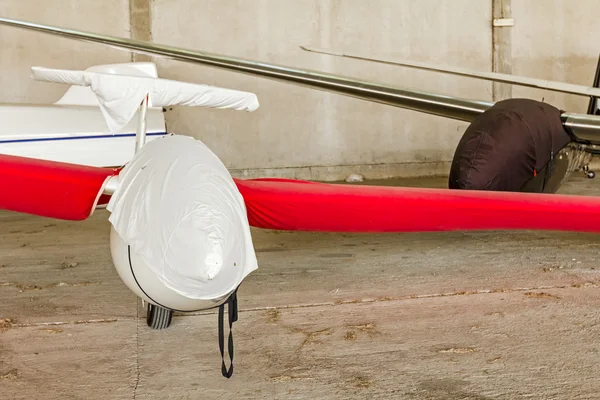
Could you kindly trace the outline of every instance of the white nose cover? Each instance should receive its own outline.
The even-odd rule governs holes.
[[[119,175],[120,183],[106,208],[112,213],[109,219],[115,230],[144,262],[145,266],[154,272],[164,285],[183,296],[195,299],[209,300],[218,298],[231,292],[241,283],[244,278],[258,267],[244,201],[227,169],[213,152],[201,142],[187,136],[171,135],[147,143],[124,168]]]

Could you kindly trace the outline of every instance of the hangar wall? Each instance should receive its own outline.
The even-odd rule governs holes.
[[[492,100],[492,84],[471,79],[333,58],[304,52],[297,46],[308,45],[396,57],[490,71],[492,67],[494,49],[492,19],[493,6],[506,5],[515,23],[510,29],[506,64],[516,74],[583,84],[592,84],[599,51],[600,26],[596,22],[600,4],[595,0],[579,0],[576,6],[566,0],[537,1],[525,0],[295,0],[230,0],[225,2],[206,0],[153,0],[152,5],[152,36],[158,42],[286,65],[308,68],[401,86],[469,98]],[[403,175],[447,174],[455,146],[467,125],[459,122],[270,81],[172,61],[159,61],[160,72],[167,77],[226,86],[257,92],[262,107],[253,114],[243,115],[207,110],[174,109],[168,116],[169,128],[204,140],[238,176],[282,176],[315,179],[341,179],[349,172],[359,172],[373,178]],[[532,97],[572,111],[585,112],[588,99],[513,86],[512,97]]]
[[[473,98],[491,99],[491,84],[483,81],[463,80],[437,74],[327,57],[304,52],[298,46],[309,45],[377,53],[488,70],[491,58],[491,3],[478,0],[419,0],[372,0],[368,1],[348,0],[235,0],[221,1],[199,0],[153,0],[152,5],[152,37],[157,42],[285,65],[324,71],[395,85]],[[250,114],[179,108],[168,115],[169,127],[176,131],[195,136],[209,145],[235,174],[241,176],[279,176],[315,179],[342,179],[350,172],[364,173],[367,177],[380,178],[388,176],[447,173],[454,148],[467,124],[295,86],[178,62],[162,61],[157,62],[162,76],[252,91],[258,94],[262,108]]]
[[[64,85],[32,81],[30,67],[35,66],[81,69],[97,64],[129,61],[131,56],[126,52],[106,48],[48,35],[7,27],[0,25],[0,103],[47,103],[57,101],[68,88]],[[11,18],[122,36],[129,37],[129,0],[46,0],[42,3],[38,0],[0,0],[0,15]]]
[[[475,99],[492,100],[492,83],[420,71],[339,59],[303,52],[299,45],[310,45],[424,61],[489,71],[493,61],[492,4],[503,0],[251,0],[47,0],[42,8],[37,0],[1,0],[0,15],[126,37],[151,38],[156,42],[292,66],[313,69],[406,87]],[[456,144],[467,124],[286,84],[184,63],[156,59],[162,77],[252,91],[258,94],[262,107],[254,113],[180,108],[168,111],[169,130],[199,138],[215,151],[236,176],[278,176],[327,180],[342,179],[349,173],[363,173],[369,178],[446,173]],[[511,30],[509,66],[515,74],[587,84],[592,81],[599,51],[600,26],[594,22],[600,8],[597,0],[579,0],[576,8],[566,0],[505,0],[511,7],[515,25]],[[54,102],[67,89],[63,86],[31,81],[29,69],[32,65],[66,68],[84,68],[96,64],[130,61],[131,57],[127,52],[0,26],[1,102]],[[587,99],[537,90],[513,87],[513,97],[525,96],[541,99],[571,111],[585,112]]]
[[[533,1],[529,0],[512,0],[512,10],[515,20],[515,26],[513,31],[512,52],[513,73],[523,75],[585,85],[592,85],[600,51],[600,25],[597,21],[597,17],[600,13],[600,3],[596,0],[580,0],[576,1],[558,0]],[[513,96],[528,97],[545,101],[563,109],[585,113],[587,109],[588,100],[580,96],[568,95],[535,89],[513,87]]]

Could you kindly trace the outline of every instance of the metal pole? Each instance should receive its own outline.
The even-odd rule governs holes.
[[[148,104],[148,95],[146,95],[140,104],[139,111],[139,120],[136,134],[135,153],[139,152],[139,151],[144,145],[146,141],[146,120]],[[119,177],[118,175],[109,179],[104,188],[103,194],[108,195],[113,195],[115,192],[119,185]]]
[[[136,135],[136,140],[135,151],[136,153],[143,147],[146,142],[146,129],[148,101],[148,95],[146,95],[144,99],[141,103],[139,111],[139,120]]]
[[[588,107],[587,114],[591,115],[595,115],[598,114],[598,109],[597,104],[598,98],[596,97],[591,97],[589,103]],[[593,87],[597,88],[600,87],[600,55],[599,57],[596,72],[593,84]]]

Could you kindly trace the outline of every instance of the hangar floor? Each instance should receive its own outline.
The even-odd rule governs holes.
[[[175,317],[169,330],[153,331],[146,326],[143,309],[117,276],[109,258],[107,213],[103,210],[84,223],[71,223],[0,212],[0,392],[6,399],[264,399],[278,398],[295,399],[395,398],[426,399],[599,398],[600,300],[600,235],[545,232],[504,232],[359,235],[292,233],[253,231],[261,267],[246,280],[240,290],[240,320],[235,326],[235,374],[229,381],[221,376],[215,312]],[[600,195],[600,182],[576,175],[561,192]],[[394,182],[422,186],[445,186],[445,178]]]

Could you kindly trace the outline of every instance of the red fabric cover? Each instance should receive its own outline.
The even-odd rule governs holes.
[[[429,231],[510,229],[561,230],[592,232],[600,232],[600,197],[504,192],[366,186],[320,183],[282,179],[265,179],[243,180],[235,179],[237,186],[245,200],[251,226],[265,229],[338,232],[396,232]],[[117,175],[121,169],[99,168],[4,155],[0,155],[0,208],[47,217],[70,220],[84,220],[91,214],[100,190],[107,177]],[[101,196],[99,204],[104,204],[109,200],[109,196]]]
[[[259,179],[254,180],[236,180],[237,186],[245,199],[250,225],[264,229],[339,232],[396,232],[511,229],[554,230],[600,232],[600,197],[562,195],[419,188],[383,187],[317,183],[279,179]]]
[[[107,177],[118,174],[118,169],[100,168],[70,164],[0,154],[0,209],[15,211],[46,217],[68,220],[84,220],[90,216],[94,208],[96,200],[104,182]],[[102,196],[106,202],[107,197]]]

